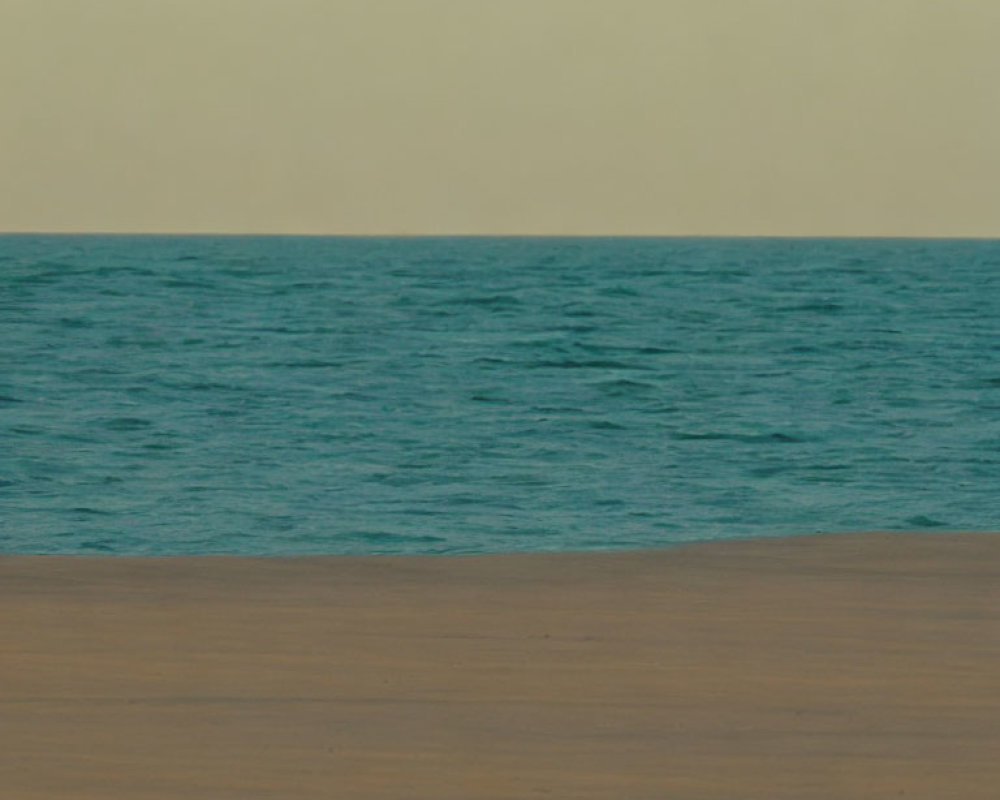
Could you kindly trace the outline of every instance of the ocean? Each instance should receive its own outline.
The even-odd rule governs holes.
[[[868,530],[984,530],[1000,528],[1000,241],[944,240],[596,238],[406,238],[4,235],[0,245],[0,553],[160,554],[470,553],[663,547],[691,541]]]

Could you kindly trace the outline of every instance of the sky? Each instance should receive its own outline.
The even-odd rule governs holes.
[[[0,231],[404,235],[478,234],[495,235],[1000,236],[1000,2],[994,0],[85,0],[0,0]]]

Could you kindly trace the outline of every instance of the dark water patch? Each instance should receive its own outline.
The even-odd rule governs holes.
[[[155,452],[164,452],[179,450],[179,444],[168,442],[154,441],[141,444],[143,450]]]
[[[93,321],[89,319],[81,317],[61,317],[58,322],[59,326],[64,328],[77,329],[89,328],[93,327]]]
[[[243,279],[262,278],[275,275],[273,271],[265,268],[254,259],[231,259],[215,259],[217,266],[216,273],[231,278],[239,278]]]
[[[553,481],[549,478],[543,475],[524,473],[517,473],[513,474],[502,474],[494,476],[493,480],[495,485],[530,488],[537,488],[552,485]]]
[[[123,416],[113,418],[103,421],[102,425],[106,430],[126,432],[144,430],[153,426],[153,421],[145,418],[130,416]]]
[[[384,544],[407,543],[436,543],[448,541],[443,537],[428,534],[412,535],[397,534],[388,532],[358,532],[353,535],[366,542],[371,543]]]
[[[593,384],[596,388],[609,395],[614,396],[631,396],[643,394],[655,390],[657,387],[653,384],[645,382],[623,379],[612,380],[604,381]]]
[[[89,366],[74,370],[71,374],[73,378],[78,380],[83,383],[88,383],[92,385],[100,385],[105,382],[105,379],[112,379],[117,378],[123,374],[122,370],[120,366],[110,366],[103,365],[99,366]]]
[[[158,387],[182,392],[209,393],[219,392],[226,393],[241,393],[247,391],[247,386],[239,384],[233,384],[197,378],[183,379],[175,379],[159,377],[156,381]],[[141,385],[128,388],[141,392],[148,392],[150,387]]]
[[[86,506],[78,506],[67,510],[72,513],[83,516],[113,516],[113,512]]]
[[[7,430],[11,433],[23,436],[35,436],[48,433],[47,429],[41,426],[28,424],[16,424],[10,426]]]
[[[627,430],[627,426],[623,425],[607,420],[598,420],[588,423],[589,427],[596,430],[615,431],[620,431]]]
[[[561,307],[560,312],[563,316],[571,318],[590,318],[604,316],[601,312],[594,308],[585,306],[572,305]],[[587,331],[596,330],[596,326],[585,326],[587,327],[576,326],[574,330],[583,330]]]
[[[770,478],[786,474],[795,467],[791,465],[787,464],[761,464],[747,469],[747,475],[756,478]]]
[[[74,548],[84,552],[95,552],[109,554],[114,554],[120,552],[121,542],[113,538],[84,540],[77,543]]]
[[[112,348],[149,350],[162,349],[171,349],[175,343],[164,337],[154,336],[115,335],[107,338],[106,345]]]
[[[845,310],[845,305],[834,302],[809,302],[794,305],[782,306],[775,309],[778,313],[809,313],[825,315],[839,314]]]
[[[288,515],[266,514],[260,514],[255,516],[254,521],[254,527],[272,535],[276,533],[294,531],[297,527],[298,518]]]
[[[159,285],[164,288],[181,289],[192,289],[206,291],[212,291],[217,288],[217,284],[213,282],[199,279],[173,277],[175,278],[163,278],[158,281]]]
[[[65,278],[80,274],[86,274],[88,268],[82,268],[69,262],[41,259],[27,264],[23,264],[14,271],[8,273],[7,278],[13,284],[32,284],[47,285],[61,282]]]
[[[633,298],[639,296],[639,290],[625,286],[615,286],[600,289],[596,292],[599,296],[617,298]]]
[[[506,539],[517,539],[522,540],[527,539],[531,540],[536,539],[541,543],[553,537],[558,536],[558,532],[550,528],[532,525],[510,525],[503,528],[501,534]],[[550,549],[543,546],[542,549]]]
[[[516,339],[507,343],[505,347],[515,351],[527,349],[534,350],[555,352],[556,353],[567,352],[572,343],[567,343],[562,336],[556,335],[549,336],[541,336],[525,339]]]
[[[499,366],[510,365],[516,363],[510,359],[492,356],[480,356],[472,359],[472,364],[492,366]]]
[[[627,505],[624,500],[617,498],[608,498],[606,499],[598,499],[594,501],[595,506],[606,508],[622,508]]]
[[[945,528],[949,526],[947,522],[923,515],[916,515],[906,519],[904,523],[907,528],[916,529]]]
[[[308,331],[296,327],[285,325],[270,326],[266,325],[264,326],[254,326],[240,329],[257,334],[284,334],[301,335],[308,334]]]
[[[146,278],[157,277],[159,274],[156,270],[134,264],[125,264],[123,265],[110,265],[98,266],[91,269],[89,273],[96,277],[103,279],[120,279],[127,280],[135,278]]]
[[[601,331],[600,327],[596,324],[566,323],[561,323],[551,329],[559,333],[580,334],[588,334]]]
[[[70,442],[76,444],[98,444],[103,441],[102,437],[91,434],[92,433],[76,430],[68,430],[70,431],[49,432],[53,440],[60,442]]]

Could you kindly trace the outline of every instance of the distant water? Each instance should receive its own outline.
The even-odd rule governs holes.
[[[2,236],[0,245],[0,551],[28,553],[440,553],[652,547],[683,541],[870,529],[1000,529],[1000,242],[883,240],[162,237]]]

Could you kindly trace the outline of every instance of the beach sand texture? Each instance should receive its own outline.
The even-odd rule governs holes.
[[[1000,534],[854,534],[695,545],[651,552],[454,557],[325,557],[309,559],[1,557],[0,569],[0,796],[14,800],[208,800],[570,798],[769,800],[1000,797]]]

